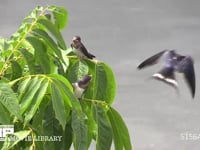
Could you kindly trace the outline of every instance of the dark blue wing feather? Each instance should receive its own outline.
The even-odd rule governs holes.
[[[80,48],[85,56],[86,56],[90,59],[96,58],[95,57],[95,56],[88,52],[88,51],[82,43],[80,47]]]
[[[192,95],[193,99],[195,95],[196,82],[195,84],[195,72],[194,68],[193,59],[189,56],[184,56],[186,57],[182,59],[178,65],[178,71],[184,74],[185,79],[191,91]]]
[[[164,50],[156,54],[145,60],[136,68],[141,69],[142,69],[148,66],[149,66],[153,65],[157,63],[159,59],[167,50]]]

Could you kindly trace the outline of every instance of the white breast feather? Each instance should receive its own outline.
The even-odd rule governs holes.
[[[74,93],[77,98],[81,98],[82,95],[85,90],[85,89],[79,87],[78,84],[79,83],[75,83],[76,88],[75,89]]]
[[[78,49],[73,48],[73,52],[80,58],[85,58],[85,55]]]

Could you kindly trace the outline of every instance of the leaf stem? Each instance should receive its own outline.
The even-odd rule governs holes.
[[[34,137],[33,133],[34,134],[32,129],[30,128],[29,128],[31,131],[32,143],[31,147],[32,146],[35,150],[35,144]]]
[[[19,81],[25,79],[25,78],[29,78],[30,76],[30,78],[35,77],[41,77],[49,79],[47,80],[51,82],[52,82],[52,81],[51,77],[48,76],[44,74],[34,74],[36,75],[31,75],[23,76],[14,80],[8,83],[12,86]]]
[[[104,101],[100,100],[92,99],[84,98],[81,100],[85,101],[99,104],[105,106],[110,107],[110,105]]]

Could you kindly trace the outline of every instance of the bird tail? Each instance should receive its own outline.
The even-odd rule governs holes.
[[[96,57],[92,54],[90,53],[89,53],[88,54],[88,58],[92,59]]]

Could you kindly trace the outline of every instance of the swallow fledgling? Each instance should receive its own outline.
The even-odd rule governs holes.
[[[140,69],[142,69],[148,66],[150,66],[156,64],[161,60],[164,62],[164,65],[162,69],[158,72],[154,74],[153,75],[152,77],[156,79],[160,80],[171,85],[176,88],[178,88],[178,83],[175,77],[175,72],[182,73],[184,74],[184,77],[190,89],[192,97],[193,99],[195,96],[195,87],[196,89],[195,80],[195,75],[194,62],[191,56],[186,55],[186,56],[178,54],[175,50],[164,50],[160,52],[143,61],[137,68]]]
[[[81,78],[81,79],[74,83],[72,83],[73,88],[74,92],[74,95],[79,99],[81,99],[83,94],[87,88],[92,78],[92,76],[90,75],[86,75]]]
[[[96,57],[92,54],[90,53],[89,52],[85,47],[81,41],[81,40],[80,36],[74,36],[72,40],[71,47],[73,51],[77,56],[78,58],[82,60],[83,59],[92,59]]]

